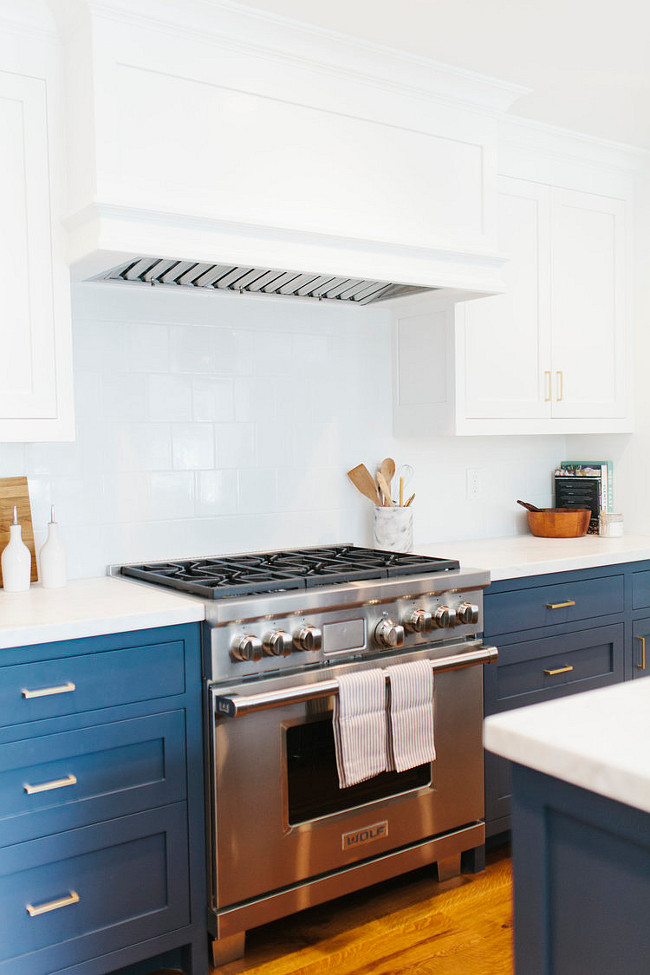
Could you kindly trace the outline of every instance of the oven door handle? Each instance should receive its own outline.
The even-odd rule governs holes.
[[[290,704],[300,703],[337,694],[339,687],[337,680],[333,679],[310,684],[300,685],[289,689],[249,695],[236,695],[226,696],[213,693],[214,712],[216,717],[234,718],[250,713]],[[439,658],[430,661],[433,673],[463,669],[469,667],[494,663],[498,658],[498,649],[492,646],[485,646],[472,651]],[[384,671],[387,681],[389,675]]]

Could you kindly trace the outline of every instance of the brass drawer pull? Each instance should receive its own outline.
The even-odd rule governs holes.
[[[568,600],[560,603],[552,604],[546,603],[546,608],[551,609],[555,609],[564,608],[577,605],[574,600]]]
[[[558,384],[558,390],[556,399],[558,403],[563,400],[563,371],[558,371],[556,372]]]
[[[22,694],[23,698],[28,699],[38,698],[52,695],[72,692],[76,689],[76,685],[72,682],[68,682],[62,685],[34,690],[23,689]]]
[[[545,370],[544,373],[546,389],[544,400],[546,402],[550,402],[552,398],[551,377],[551,370]]]
[[[75,891],[71,891],[69,895],[65,897],[46,903],[36,906],[29,904],[26,905],[26,910],[30,917],[35,917],[45,913],[78,903],[81,899]]]
[[[77,779],[75,775],[71,774],[64,778],[51,781],[36,785],[24,784],[24,792],[30,795],[53,790],[77,784]]]
[[[636,669],[645,670],[646,668],[646,650],[645,637],[641,636],[637,636],[636,638],[641,644],[641,663],[636,665]]]
[[[571,665],[566,665],[562,667],[555,669],[545,669],[544,674],[549,676],[553,676],[573,671],[574,667]]]

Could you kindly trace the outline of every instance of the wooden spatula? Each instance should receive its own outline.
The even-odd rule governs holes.
[[[394,506],[391,496],[389,484],[380,469],[377,473],[377,481],[384,497],[384,505],[390,507]]]
[[[374,505],[381,506],[381,502],[375,482],[367,467],[363,464],[361,464],[347,472],[348,477],[361,493],[372,501]]]

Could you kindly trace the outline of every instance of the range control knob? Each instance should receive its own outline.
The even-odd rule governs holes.
[[[479,606],[467,602],[463,602],[458,607],[456,613],[459,624],[477,624],[479,617]]]
[[[232,645],[231,652],[231,656],[234,660],[243,661],[257,661],[261,659],[262,655],[262,642],[258,637],[249,634],[236,638]]]
[[[292,638],[290,634],[284,631],[279,630],[265,634],[263,641],[263,650],[265,655],[270,656],[287,656],[291,654],[292,648]]]
[[[319,651],[322,647],[322,630],[315,626],[309,625],[305,625],[295,632],[293,639],[294,646],[299,650],[311,652]]]
[[[444,628],[453,627],[456,623],[456,614],[454,610],[446,606],[442,605],[435,610],[433,617],[435,625],[440,628]]]
[[[415,609],[404,618],[403,623],[406,630],[410,632],[426,632],[431,630],[433,625],[433,618],[430,612],[420,609]]]
[[[384,619],[379,622],[375,629],[375,641],[381,647],[389,649],[401,647],[404,643],[405,633],[404,628],[401,624],[397,624],[389,619]]]

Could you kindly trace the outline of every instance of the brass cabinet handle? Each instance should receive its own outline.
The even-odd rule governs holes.
[[[636,668],[642,670],[646,670],[646,652],[645,637],[641,636],[637,636],[636,638],[641,644],[641,663],[636,665]]]
[[[72,682],[68,682],[62,685],[34,690],[23,689],[22,694],[23,698],[28,699],[38,698],[52,695],[72,692],[76,689],[76,685]]]
[[[24,792],[30,795],[53,790],[77,784],[77,778],[73,773],[61,779],[51,781],[36,785],[24,784]]]
[[[551,370],[545,370],[544,373],[546,389],[545,393],[544,402],[550,402],[552,398],[552,387]]]
[[[563,371],[557,371],[556,374],[558,378],[558,390],[557,401],[559,402],[563,400]]]
[[[564,608],[577,605],[574,600],[568,600],[563,602],[554,604],[546,603],[546,608],[551,609],[555,609]]]
[[[562,667],[555,669],[545,669],[544,672],[545,675],[552,676],[573,671],[574,667],[571,665],[566,665]]]
[[[79,902],[80,898],[76,891],[70,891],[69,895],[65,897],[36,906],[30,904],[26,904],[26,910],[30,917],[35,917]]]

